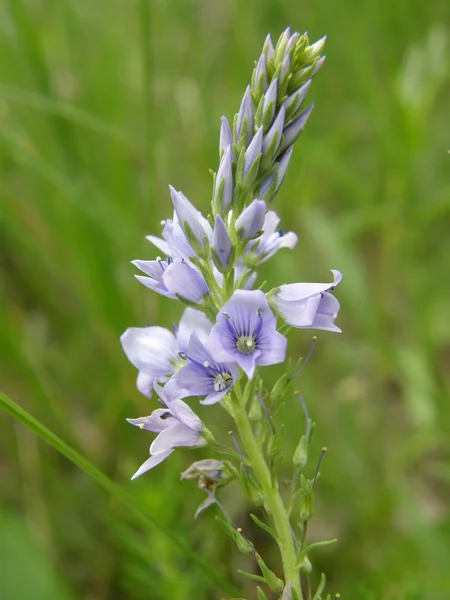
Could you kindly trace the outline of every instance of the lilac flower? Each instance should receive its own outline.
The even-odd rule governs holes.
[[[189,243],[180,225],[176,212],[174,212],[173,219],[168,219],[161,222],[163,226],[162,238],[151,235],[146,236],[147,241],[148,240],[166,256],[175,259],[177,258],[189,261],[190,258],[195,255],[195,251]]]
[[[172,261],[170,258],[163,260],[159,257],[155,260],[146,261],[140,260],[131,261],[135,266],[146,274],[146,276],[135,275],[135,276],[142,284],[164,296],[175,299],[176,295],[168,289],[164,280],[164,274]]]
[[[236,119],[235,136],[236,143],[245,147],[247,147],[253,135],[254,119],[253,101],[252,100],[250,90],[250,86],[248,86],[245,93]]]
[[[163,275],[163,281],[168,290],[176,297],[191,303],[197,304],[201,304],[210,291],[203,276],[198,269],[191,266],[183,260],[175,260],[167,267]]]
[[[203,313],[192,308],[188,307],[184,312],[179,324],[174,333],[165,328],[154,326],[139,328],[128,328],[121,337],[122,346],[129,360],[139,371],[137,382],[138,391],[151,398],[154,382],[162,383],[166,382],[181,365],[179,353],[187,350],[191,335],[194,330],[202,341],[207,341],[212,324]]]
[[[227,118],[223,116],[221,119],[220,142],[219,144],[220,154],[220,158],[228,147],[230,148],[230,156],[232,161],[236,160],[235,159],[233,148],[233,139],[231,129]]]
[[[295,327],[319,329],[338,332],[342,332],[334,323],[340,308],[338,300],[330,293],[339,283],[342,279],[342,274],[336,270],[332,270],[334,277],[333,283],[300,283],[288,284],[280,286],[271,301],[276,310],[280,313],[287,323]]]
[[[198,447],[206,445],[207,441],[202,435],[203,425],[201,421],[188,405],[181,400],[168,401],[159,385],[154,386],[166,408],[155,409],[150,416],[133,419],[126,419],[129,423],[138,427],[159,434],[150,446],[150,458],[145,461],[133,476],[132,480],[156,466],[171,454],[176,447]]]
[[[276,330],[276,319],[263,292],[259,290],[252,291],[244,290],[236,290],[231,298],[219,312],[216,323],[212,328],[209,341],[210,347],[214,349],[214,356],[219,360],[237,362],[245,372],[250,379],[254,375],[255,366],[276,364],[284,361],[286,352],[287,339]]]
[[[170,192],[175,211],[178,217],[180,225],[188,240],[193,241],[194,239],[202,246],[207,245],[212,235],[212,229],[207,220],[191,203],[182,192],[178,192],[170,185]]]
[[[258,157],[262,152],[263,132],[263,127],[260,127],[257,132],[254,136],[245,153],[244,158],[244,177],[246,177],[256,161],[257,161]]]
[[[227,146],[222,156],[218,171],[216,176],[214,194],[214,200],[217,211],[220,212],[226,211],[232,201],[234,185],[232,171],[232,151],[231,146]]]
[[[155,261],[146,261],[136,260],[132,262],[148,276],[136,276],[137,279],[147,287],[167,297],[174,299],[178,298],[194,304],[201,304],[204,300],[205,296],[209,293],[209,289],[202,275],[197,268],[190,265],[182,259],[172,260],[169,256],[166,261],[158,257]]]
[[[297,234],[290,232],[286,233],[281,229],[276,230],[280,220],[275,211],[270,211],[266,213],[263,229],[263,234],[256,240],[250,242],[247,247],[247,253],[251,254],[256,256],[258,264],[266,261],[280,249],[285,247],[293,250],[298,240]]]
[[[212,241],[212,249],[215,256],[215,263],[220,270],[226,271],[231,267],[234,255],[234,248],[227,229],[221,215],[216,215],[214,231]]]
[[[250,205],[246,207],[236,221],[235,228],[239,236],[243,239],[249,239],[255,236],[263,227],[265,218],[266,206],[265,201],[254,199]]]
[[[176,373],[165,386],[165,391],[168,397],[177,399],[189,396],[207,396],[201,403],[209,405],[219,402],[233,386],[239,374],[238,367],[234,363],[216,362],[216,348],[208,343],[204,345],[194,331],[191,336],[188,348],[183,357],[186,361],[186,365],[180,369]]]
[[[260,187],[259,196],[265,200],[270,201],[278,190],[283,180],[288,167],[293,150],[292,146],[278,159],[279,161],[273,173],[263,180]]]
[[[284,136],[281,151],[284,151],[294,143],[302,131],[305,126],[310,115],[315,105],[312,105],[305,110],[293,121],[284,129]]]

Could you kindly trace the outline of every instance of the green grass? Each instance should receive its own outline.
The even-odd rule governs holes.
[[[223,595],[202,568],[148,520],[144,523],[111,489],[120,489],[162,526],[206,560],[211,567],[252,599],[253,586],[235,574],[253,567],[232,548],[208,511],[196,522],[191,518],[203,496],[192,482],[179,482],[179,473],[204,452],[178,452],[152,473],[131,484],[128,478],[147,455],[149,439],[126,424],[123,418],[146,413],[149,402],[134,389],[135,372],[122,353],[118,338],[126,327],[157,323],[168,326],[179,316],[179,304],[157,297],[134,281],[130,259],[153,257],[145,235],[159,232],[159,221],[170,214],[169,182],[206,210],[211,192],[210,168],[216,168],[220,115],[234,115],[267,31],[275,37],[287,26],[308,30],[312,39],[328,34],[327,61],[309,92],[316,107],[294,154],[288,176],[275,205],[285,224],[301,235],[297,249],[275,257],[263,271],[269,281],[327,280],[329,268],[339,268],[346,275],[338,291],[344,336],[320,335],[314,358],[297,383],[317,424],[313,452],[328,447],[319,487],[316,514],[310,529],[310,540],[337,537],[339,544],[315,553],[316,578],[325,570],[330,592],[339,592],[344,600],[443,600],[450,597],[450,415],[448,362],[450,354],[450,234],[449,119],[450,9],[446,0],[386,0],[302,2],[276,0],[87,2],[4,0],[0,8],[0,389],[115,481],[108,492],[12,418],[1,412],[0,580],[6,600],[57,599],[209,600]],[[270,540],[254,528],[236,487],[221,498],[264,555],[271,551]],[[280,416],[287,424],[285,471],[303,426],[301,407],[289,396]],[[289,349],[294,357],[306,353],[310,334],[293,332]],[[216,406],[201,412],[223,429],[223,412]],[[272,368],[267,376],[274,380],[282,368]]]

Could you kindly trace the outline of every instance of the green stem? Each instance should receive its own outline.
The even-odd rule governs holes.
[[[255,437],[245,406],[245,397],[243,398],[237,385],[236,396],[238,401],[234,403],[233,409],[234,417],[244,449],[251,463],[252,468],[257,478],[263,493],[265,507],[273,522],[278,536],[278,544],[282,560],[285,580],[286,584],[292,582],[293,588],[297,593],[299,600],[303,599],[300,582],[299,571],[296,567],[297,557],[288,514],[278,489],[278,485],[272,482],[271,474],[260,445]]]

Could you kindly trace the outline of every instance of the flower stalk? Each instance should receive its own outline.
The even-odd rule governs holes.
[[[285,30],[274,47],[268,35],[232,125],[223,117],[221,121],[218,171],[214,174],[211,213],[205,218],[182,192],[170,187],[174,217],[163,222],[162,237],[150,235],[147,239],[164,255],[148,260],[138,260],[133,263],[143,274],[136,277],[148,289],[187,306],[174,332],[159,326],[128,329],[120,338],[125,352],[138,371],[137,389],[150,399],[155,391],[160,406],[148,416],[128,420],[139,429],[157,434],[150,447],[150,456],[132,477],[136,478],[160,464],[179,447],[209,448],[211,452],[224,450],[216,444],[214,435],[191,408],[192,402],[222,406],[234,420],[242,448],[230,432],[235,448],[225,452],[232,458],[228,462],[210,458],[197,461],[183,474],[183,478],[197,478],[206,496],[195,516],[215,504],[226,517],[226,510],[217,497],[220,488],[237,479],[251,504],[264,507],[269,523],[251,515],[255,524],[271,534],[279,548],[283,570],[283,579],[268,567],[255,545],[229,518],[218,520],[240,551],[252,555],[261,574],[240,572],[244,576],[263,584],[286,600],[304,600],[300,575],[306,578],[308,591],[311,566],[308,553],[306,538],[308,520],[312,517],[317,476],[311,481],[303,473],[308,464],[308,450],[313,426],[305,409],[306,429],[291,459],[294,470],[288,502],[283,500],[278,481],[283,452],[282,435],[286,425],[275,421],[279,404],[286,396],[292,379],[300,375],[310,359],[316,342],[303,363],[287,361],[288,341],[285,334],[290,327],[341,332],[335,323],[340,306],[333,292],[343,276],[334,269],[332,283],[283,283],[269,290],[265,283],[255,285],[258,267],[284,248],[293,250],[299,237],[279,227],[280,218],[269,206],[282,185],[296,143],[313,109],[303,105],[313,78],[325,60],[322,54],[325,38],[311,45],[307,36]],[[268,393],[263,380],[264,367],[287,362],[282,376]],[[258,598],[267,597],[258,587]],[[313,598],[320,600],[320,587]]]

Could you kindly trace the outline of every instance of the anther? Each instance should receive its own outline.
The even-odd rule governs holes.
[[[228,319],[230,319],[231,318],[229,314],[227,312],[223,311],[222,314],[223,318]]]
[[[156,261],[161,262],[159,261],[163,261],[162,260],[161,256],[157,256],[156,259]]]
[[[203,366],[206,368],[210,367],[210,363],[206,360],[203,362]]]
[[[164,219],[160,221],[160,223],[163,227],[166,223],[166,219],[165,221]]]
[[[261,318],[264,316],[264,311],[262,309],[258,309],[257,312],[258,317]]]
[[[145,426],[144,423],[140,423],[139,426],[140,429],[144,429]]]
[[[178,356],[183,360],[187,360],[187,356],[185,352],[178,351]]]

